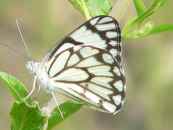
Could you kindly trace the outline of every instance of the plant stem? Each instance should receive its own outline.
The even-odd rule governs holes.
[[[83,8],[84,14],[87,20],[89,20],[91,17],[89,13],[88,9],[84,0],[81,0],[81,3]]]

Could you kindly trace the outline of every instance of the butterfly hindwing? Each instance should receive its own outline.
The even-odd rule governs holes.
[[[67,95],[79,99],[89,104],[98,109],[106,112],[115,113],[120,109],[123,102],[125,94],[124,93],[125,78],[121,70],[120,64],[118,63],[108,51],[100,49],[95,47],[89,46],[84,46],[80,47],[78,44],[79,49],[75,50],[74,46],[59,53],[54,59],[47,62],[47,70],[50,78],[54,84],[55,90],[59,90],[63,91]]]
[[[120,62],[121,62],[121,33],[120,28],[118,23],[113,17],[107,16],[98,16],[91,19],[83,24],[74,31],[67,36],[50,54],[49,57],[50,60],[53,56],[55,56],[62,51],[68,48],[73,47],[77,45],[92,46],[101,49],[109,51],[114,58]]]

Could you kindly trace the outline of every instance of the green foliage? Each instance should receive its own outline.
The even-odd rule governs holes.
[[[165,4],[167,0],[153,0],[151,1],[151,5],[148,7],[146,7],[143,1],[144,0],[133,0],[134,4],[137,14],[137,16],[129,20],[123,28],[122,33],[124,39],[134,39],[139,38],[153,34],[156,34],[167,31],[173,31],[172,27],[173,25],[169,24],[155,25],[153,21],[149,19],[148,18],[152,16],[157,10]],[[109,1],[107,0],[69,0],[74,7],[86,17],[86,19],[99,15],[108,15],[110,12],[112,7]]]
[[[108,15],[112,8],[111,3],[107,0],[69,0],[74,7],[78,10],[88,19],[95,16],[102,15]]]
[[[133,0],[134,2],[134,6],[135,4],[136,11],[138,15],[138,16],[144,13],[146,9],[145,4],[144,6],[143,0]]]
[[[42,114],[37,104],[35,104],[29,107],[23,102],[17,103],[16,101],[13,105],[10,115],[11,115],[11,130],[43,130],[44,126],[45,128],[47,124],[47,117]]]
[[[61,118],[58,108],[56,108],[52,111],[50,116],[46,115],[44,115],[39,107],[39,103],[30,98],[29,97],[26,101],[25,97],[29,94],[24,84],[18,80],[14,77],[6,73],[2,72],[0,72],[0,79],[7,85],[5,85],[11,93],[15,100],[15,101],[11,110],[11,129],[14,130],[44,130],[48,129],[48,130],[52,129],[55,125],[59,124],[71,115],[79,110],[82,106],[81,104],[77,104],[72,102],[66,102],[60,105],[60,107],[63,113],[64,117],[64,119]],[[137,16],[136,16],[128,21],[124,27],[122,32],[123,38],[127,39],[131,38],[132,39],[139,38],[153,34],[156,34],[167,31],[173,31],[173,24],[167,24],[155,25],[153,21],[148,17],[150,17],[162,6],[163,6],[166,1],[167,0],[152,0],[150,6],[146,7],[143,1],[144,0],[133,0],[135,8],[136,8]],[[107,15],[111,12],[112,7],[111,3],[107,0],[69,0],[70,3],[83,15],[88,19],[95,16],[100,15]]]
[[[63,121],[72,114],[78,111],[82,106],[82,104],[73,104],[75,103],[68,101],[70,102],[65,102],[64,104],[60,105],[60,107],[63,112],[64,119],[63,120],[59,113],[58,108],[55,108],[51,114],[51,115],[48,121],[49,122],[48,125],[48,130],[49,130],[55,126],[56,125],[62,122]]]
[[[43,130],[43,128],[46,130],[47,127],[47,125],[49,130],[58,124],[71,115],[76,112],[81,108],[82,104],[79,104],[71,102],[66,102],[60,105],[61,109],[63,113],[64,119],[62,119],[62,118],[57,107],[53,110],[50,116],[42,114],[42,112],[40,108],[38,103],[30,98],[28,100],[24,100],[25,98],[28,94],[27,90],[23,83],[18,80],[14,77],[4,72],[0,72],[0,78],[3,82],[4,81],[6,88],[8,88],[13,96],[15,100],[15,101],[12,108],[11,109],[11,130]]]
[[[6,73],[2,72],[0,72],[0,79],[3,80],[6,85],[4,85],[8,88],[15,99],[17,101],[23,101],[23,98],[28,95],[26,94],[28,93],[26,88],[23,83],[18,80],[14,77]]]
[[[128,21],[124,28],[123,29],[122,33],[123,37],[127,39],[132,38],[130,39],[140,38],[146,36],[148,36],[152,34],[156,34],[167,31],[173,31],[172,25],[170,24],[155,25],[153,21],[150,18],[148,21],[148,18],[152,16],[159,8],[165,4],[167,0],[153,0],[151,6],[147,8],[142,1],[143,0],[134,0],[135,7],[138,15],[134,18]]]

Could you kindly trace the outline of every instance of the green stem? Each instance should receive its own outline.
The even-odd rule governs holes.
[[[82,5],[84,13],[85,16],[88,21],[91,17],[90,15],[87,7],[84,0],[81,0]]]

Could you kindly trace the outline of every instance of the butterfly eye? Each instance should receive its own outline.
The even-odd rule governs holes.
[[[26,64],[26,68],[33,74],[36,75],[37,70],[38,66],[38,63],[36,63],[32,61],[28,61]]]
[[[28,62],[27,62],[25,66],[26,66],[27,69],[31,72],[33,72],[32,62],[30,61]]]

